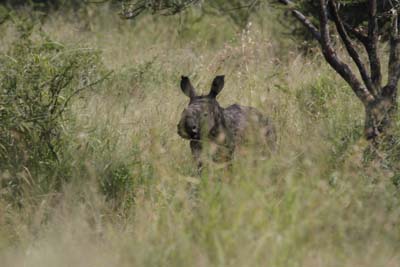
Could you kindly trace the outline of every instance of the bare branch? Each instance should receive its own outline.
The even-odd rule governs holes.
[[[125,6],[124,2],[122,5],[122,11],[120,14],[122,18],[127,19],[132,19],[138,16],[144,11],[146,10],[146,5],[145,1],[141,1],[140,3],[137,3],[135,7],[133,7],[129,6],[129,8]]]
[[[313,25],[309,19],[304,16],[301,12],[295,9],[292,9],[292,13],[313,35],[316,39],[320,42],[323,54],[326,60],[331,66],[351,87],[353,91],[362,102],[366,105],[374,101],[375,97],[368,89],[364,87],[351,70],[349,66],[342,61],[337,55],[331,44],[328,25],[327,5],[326,0],[320,0],[320,31]],[[279,0],[279,2],[288,6],[293,4],[291,0]]]
[[[392,12],[393,12],[392,19],[392,26],[390,42],[390,49],[389,64],[388,87],[393,89],[394,91],[397,86],[400,76],[400,39],[398,27],[399,20],[397,10],[393,9]]]
[[[381,82],[382,78],[381,71],[381,65],[377,50],[378,38],[378,30],[377,7],[377,0],[369,0],[369,11],[368,34],[368,43],[366,47],[369,58],[370,64],[371,77],[373,84],[376,89],[381,87]]]
[[[346,31],[352,35],[360,42],[365,46],[367,45],[368,40],[368,36],[364,35],[363,33],[344,22],[343,24],[345,28]]]
[[[337,4],[335,0],[331,0],[329,3],[332,12],[332,16],[334,23],[335,21],[336,28],[350,56],[353,60],[358,68],[359,71],[365,85],[369,91],[376,97],[377,93],[368,74],[366,69],[358,53],[354,47],[350,39],[338,12]]]
[[[349,66],[342,61],[337,55],[335,51],[332,46],[329,33],[327,7],[326,0],[320,0],[320,25],[321,45],[323,54],[326,60],[331,66],[351,87],[353,91],[364,104],[367,105],[375,99],[373,95],[363,86],[351,70]]]
[[[56,116],[54,116],[52,120],[53,120],[62,115],[63,111],[64,112],[72,98],[81,92],[87,89],[88,88],[100,83],[107,79],[114,71],[109,71],[109,72],[99,79],[89,84],[77,89],[68,96],[64,102],[62,107],[61,108],[58,112]]]
[[[310,32],[316,40],[321,41],[321,38],[319,30],[312,24],[312,22],[299,11],[295,9],[292,9],[291,11],[294,17],[302,23]],[[292,2],[289,0],[279,0],[279,2],[288,6],[292,5]]]
[[[122,9],[121,16],[126,19],[133,19],[135,18],[147,10],[163,15],[167,16],[176,14],[186,9],[200,0],[185,0],[181,2],[167,2],[144,0],[140,0],[132,1],[126,0],[128,1],[123,1],[122,5]]]

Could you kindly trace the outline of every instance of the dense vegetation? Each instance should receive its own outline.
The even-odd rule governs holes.
[[[122,20],[110,5],[91,5],[77,11],[54,10],[45,17],[26,9],[15,10],[1,26],[0,61],[0,259],[2,266],[337,266],[398,266],[400,262],[399,245],[400,196],[398,191],[399,169],[396,143],[371,155],[368,143],[363,137],[363,107],[346,84],[327,65],[319,53],[303,54],[278,21],[281,11],[265,6],[259,10],[264,16],[249,17],[245,26],[233,22],[230,15],[200,14],[197,9],[189,9],[177,16],[152,16],[144,14],[133,21]],[[219,98],[223,106],[236,102],[257,107],[272,118],[278,129],[279,148],[276,154],[265,162],[252,159],[252,151],[242,151],[247,156],[234,161],[232,171],[210,162],[201,177],[197,177],[187,143],[176,134],[176,125],[188,99],[179,90],[180,75],[189,75],[199,89],[206,90],[216,74],[226,74],[226,85]]]

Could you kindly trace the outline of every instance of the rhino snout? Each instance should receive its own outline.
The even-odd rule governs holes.
[[[200,139],[200,130],[198,126],[196,125],[187,125],[186,123],[182,122],[180,122],[177,126],[177,131],[180,136],[185,139]]]
[[[180,122],[177,126],[177,131],[178,135],[182,137],[182,138],[189,139],[189,137],[181,123]]]

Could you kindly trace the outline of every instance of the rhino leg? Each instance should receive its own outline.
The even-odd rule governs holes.
[[[197,169],[199,174],[201,174],[201,172],[203,165],[201,158],[202,146],[201,142],[197,141],[190,141],[190,145],[191,151],[197,165]]]

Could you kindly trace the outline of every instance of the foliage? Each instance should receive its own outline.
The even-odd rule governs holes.
[[[14,8],[16,7],[29,6],[35,9],[39,9],[45,11],[51,9],[57,9],[63,7],[65,7],[78,8],[87,3],[87,1],[74,0],[1,0],[0,4]]]
[[[209,1],[189,0],[160,0],[156,1],[150,0],[140,1],[127,0],[122,1],[123,5],[122,16],[131,19],[138,16],[146,11],[150,11],[154,14],[169,15],[174,15],[183,11],[191,6],[195,6],[199,9],[202,16],[208,16],[210,15],[219,16],[223,15],[231,18],[233,23],[243,29],[249,21],[251,15],[255,13],[262,1],[258,0],[234,0],[230,1],[218,0]]]
[[[0,56],[0,84],[1,92],[0,115],[0,169],[2,173],[9,172],[8,186],[18,184],[18,174],[23,170],[35,176],[46,171],[52,170],[57,162],[62,160],[63,140],[62,128],[64,123],[69,118],[67,114],[70,102],[73,98],[100,81],[101,70],[100,55],[98,51],[87,48],[70,49],[63,44],[53,41],[42,33],[34,34],[34,26],[27,20],[17,21],[18,36],[8,51]]]

